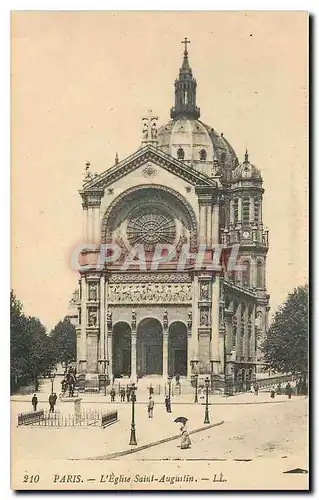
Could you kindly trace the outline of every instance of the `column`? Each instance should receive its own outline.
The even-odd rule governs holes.
[[[167,379],[168,375],[168,332],[167,330],[163,330],[163,378],[166,379]]]
[[[208,247],[211,247],[213,240],[213,228],[212,230],[213,224],[212,207],[208,205],[206,206],[207,212],[207,238],[206,243]]]
[[[100,208],[99,206],[95,206],[93,210],[93,226],[94,238],[93,240],[97,245],[100,244],[100,239],[101,241],[100,234]]]
[[[87,321],[87,285],[85,277],[81,275],[81,346],[80,351],[81,353],[79,362],[81,362],[81,371],[86,373],[87,351],[87,337],[86,333]]]
[[[242,306],[240,302],[237,308],[237,323],[236,342],[236,357],[239,356],[240,346],[241,327],[241,320]]]
[[[213,367],[213,372],[218,374],[219,360],[219,307],[220,285],[220,280],[219,276],[214,276],[212,283],[212,298],[211,321],[211,325],[212,329],[211,334],[211,359]]]
[[[112,381],[113,374],[113,370],[112,363],[113,359],[112,354],[112,331],[108,331],[107,336],[107,354],[108,364],[109,376]]]
[[[133,382],[136,382],[137,378],[137,374],[136,355],[136,343],[137,335],[135,330],[132,330],[131,335],[131,378]]]
[[[188,363],[190,364],[190,361],[197,361],[198,363],[199,357],[198,332],[199,320],[199,308],[198,310],[199,291],[198,276],[195,275],[193,280],[192,287],[192,329],[191,338],[189,344],[189,359]]]
[[[85,242],[86,242],[88,238],[88,233],[87,235],[88,229],[88,211],[87,207],[83,207],[82,218],[82,241]]]
[[[215,245],[219,243],[219,206],[218,201],[216,198],[215,202],[212,207],[212,244]]]
[[[199,207],[199,243],[202,244],[206,244],[206,206],[201,203]]]
[[[256,352],[255,345],[256,347],[256,304],[253,305],[253,306],[251,332],[251,345],[250,347],[251,351],[251,355],[253,359],[254,363],[255,362]]]
[[[106,357],[105,334],[105,277],[101,275],[100,284],[100,321],[99,319],[100,326],[99,349],[99,358],[100,364],[103,368],[102,373],[107,368],[102,364],[106,361]]]

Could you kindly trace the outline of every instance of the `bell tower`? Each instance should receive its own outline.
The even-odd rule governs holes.
[[[192,43],[185,37],[184,41],[180,42],[185,45],[183,62],[179,72],[179,78],[175,82],[175,106],[171,108],[170,115],[172,119],[187,118],[198,119],[200,116],[200,110],[196,105],[196,88],[197,84],[192,75],[192,71],[189,64],[188,55],[187,44]]]

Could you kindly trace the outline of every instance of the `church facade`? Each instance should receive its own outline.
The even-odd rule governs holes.
[[[101,174],[92,174],[87,163],[86,176],[81,191],[83,217],[81,263],[79,282],[77,338],[77,354],[78,374],[107,374],[110,378],[126,376],[133,380],[154,375],[164,378],[177,375],[189,378],[195,374],[229,377],[235,381],[254,381],[261,359],[259,346],[267,328],[269,295],[266,290],[266,257],[268,250],[268,233],[263,226],[262,209],[264,191],[261,173],[249,160],[248,151],[241,162],[224,135],[200,121],[200,111],[196,102],[196,84],[188,58],[186,38],[182,64],[175,85],[175,102],[170,112],[171,120],[158,128],[156,116],[151,113],[143,119],[142,142],[139,149]],[[237,253],[236,262],[242,270],[228,269],[229,256],[235,248]],[[205,256],[200,266],[198,255],[203,247]],[[216,267],[205,264],[219,261]],[[111,245],[116,246],[116,260]]]

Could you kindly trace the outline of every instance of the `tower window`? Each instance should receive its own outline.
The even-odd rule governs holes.
[[[177,157],[179,160],[183,160],[185,156],[184,150],[181,148],[180,147],[177,151]]]
[[[242,220],[243,224],[248,224],[249,222],[250,201],[248,197],[246,197],[242,199]]]
[[[203,148],[200,152],[200,160],[205,161],[206,161],[207,157],[207,154],[205,150]]]
[[[244,261],[242,264],[244,268],[242,272],[242,283],[244,287],[249,288],[250,288],[250,262],[248,261]]]
[[[234,222],[237,223],[238,221],[238,199],[235,199],[234,202]]]
[[[254,201],[254,220],[257,224],[259,221],[260,206],[260,202],[259,198],[255,198]]]
[[[263,281],[263,263],[260,261],[258,261],[257,264],[257,288],[263,288],[264,284]]]

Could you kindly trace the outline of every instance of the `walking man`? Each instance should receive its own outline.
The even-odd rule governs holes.
[[[150,395],[148,405],[148,416],[149,418],[153,418],[154,402],[154,401]]]
[[[35,393],[34,396],[32,398],[32,402],[33,410],[36,411],[37,409],[38,399]]]
[[[166,395],[165,398],[165,403],[166,411],[167,413],[171,413],[171,403],[170,399],[168,395]]]
[[[49,412],[54,412],[54,408],[56,400],[54,396],[54,393],[52,393],[51,395],[50,393],[49,400]]]
[[[120,389],[121,402],[125,402],[125,389],[123,388]]]
[[[127,402],[130,402],[130,399],[131,391],[128,385],[126,391]]]
[[[288,397],[288,399],[291,399],[292,392],[292,388],[289,382],[288,382],[285,389],[286,394]]]
[[[115,397],[116,393],[114,388],[113,386],[110,392],[111,398],[111,402],[114,402],[115,401]]]

